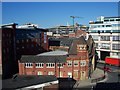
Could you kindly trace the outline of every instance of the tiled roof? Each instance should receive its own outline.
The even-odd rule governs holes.
[[[18,76],[20,75],[17,76],[13,79],[14,78],[2,80],[2,88],[5,89],[11,89],[9,88],[13,89],[17,89],[26,87],[34,85],[41,84],[54,81],[57,81],[56,77],[52,75],[38,75],[40,76],[36,75],[38,76],[30,75],[25,76],[27,75]]]
[[[88,50],[89,52],[89,56],[92,56],[93,55],[93,51],[95,47],[94,46],[95,44],[93,39],[91,35],[89,35],[89,37],[87,41],[87,45],[89,46]]]
[[[60,46],[71,46],[72,42],[75,38],[71,38],[65,37],[67,38],[52,38],[48,40],[50,41],[54,41],[58,42]],[[51,44],[49,45],[56,46],[56,44],[55,44]]]
[[[57,62],[55,63],[60,62],[61,63],[66,62],[66,57],[68,56],[64,55],[62,55],[58,56],[60,55],[56,56],[43,56],[29,55],[23,55],[20,60],[21,63],[30,62],[28,63],[32,62],[31,63],[37,62],[35,63],[53,63]]]
[[[87,43],[84,37],[82,36],[78,38],[75,37],[71,38],[65,37],[67,38],[54,38],[56,39],[52,38],[51,40],[53,40],[58,41],[56,40],[60,41],[60,46],[68,46],[69,48],[69,54],[74,54],[72,55],[77,54],[77,44],[87,45]]]
[[[71,55],[77,54],[77,44],[86,45],[87,45],[87,42],[86,42],[84,37],[82,36],[78,38],[77,38],[74,40],[73,41],[71,46],[69,50],[69,54],[73,54]]]
[[[58,50],[55,51],[52,51],[39,54],[36,56],[56,56],[59,55],[57,56],[63,55],[67,55],[69,53],[64,51]]]

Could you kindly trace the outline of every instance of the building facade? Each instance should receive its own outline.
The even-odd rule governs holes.
[[[21,28],[17,28],[16,31],[16,48],[18,60],[21,56],[22,55],[35,55],[43,52],[48,51],[48,41],[47,32],[46,34],[47,30],[45,29],[44,29],[33,27],[29,27],[25,28],[25,27],[23,28],[19,27]]]
[[[1,28],[0,33],[2,37],[1,36],[1,41],[2,43],[0,48],[1,54],[0,58],[1,56],[2,68],[2,78],[5,79],[10,78],[15,74],[18,72],[18,64],[16,58],[16,49],[15,51],[16,45],[16,41],[15,34],[16,24],[8,24],[10,25],[5,25],[1,26]]]
[[[90,25],[89,29],[89,32],[92,36],[95,42],[96,49],[100,60],[105,60],[105,57],[108,56],[113,57],[117,57],[117,59],[120,55],[120,33],[119,35],[120,31],[120,17],[104,17],[102,16],[96,19],[98,20],[94,22],[92,21],[88,24]]]
[[[77,36],[79,31],[77,30],[87,31],[88,29],[88,27],[84,25],[81,25],[77,24],[73,26],[68,25],[66,26],[60,26],[62,25],[50,28],[48,28],[48,32],[49,30],[48,34],[49,36],[56,37],[76,37]]]
[[[47,51],[48,51],[48,40],[46,31],[48,30],[39,28],[32,26],[34,27],[29,26],[31,27],[19,27],[19,29],[16,25],[18,24],[8,24],[6,25],[1,26],[0,31],[0,70],[1,68],[0,72],[2,73],[2,78],[5,79],[13,77],[13,75],[19,72],[18,65],[18,61],[21,57],[23,55],[35,55],[39,53],[41,53]]]
[[[22,56],[22,57],[19,62],[19,74],[22,75],[26,74],[27,75],[54,75],[58,78],[74,78],[76,80],[83,80],[88,78],[89,77],[89,73],[88,68],[93,68],[89,67],[89,55],[87,42],[85,41],[84,37],[79,37],[81,38],[65,38],[65,39],[60,41],[58,40],[57,39],[54,43],[54,39],[52,43],[53,44],[49,43],[51,51],[54,52],[56,52],[56,50],[63,52],[63,53],[66,52],[69,54],[66,57],[63,55],[60,56],[60,55],[56,57],[57,54],[55,53],[55,55],[51,56],[50,55],[46,56],[38,56],[40,55],[34,56]],[[57,47],[56,44],[58,45]],[[55,42],[57,41],[57,43]],[[67,41],[64,41],[65,40]]]

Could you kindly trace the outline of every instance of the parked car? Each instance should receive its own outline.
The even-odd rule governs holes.
[[[109,67],[105,67],[102,69],[108,72],[112,72],[112,71]]]

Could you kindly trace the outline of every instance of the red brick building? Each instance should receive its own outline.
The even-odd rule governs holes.
[[[2,70],[2,78],[5,79],[13,77],[13,75],[19,72],[18,65],[18,59],[21,58],[22,55],[35,55],[39,53],[41,53],[47,51],[48,51],[48,38],[46,33],[47,31],[46,29],[36,28],[37,27],[23,28],[17,28],[16,25],[18,24],[9,24],[1,26],[0,31],[0,70],[1,68],[0,73]]]
[[[91,68],[89,66],[89,52],[88,50],[89,48],[87,44],[87,41],[85,41],[84,37],[79,37],[81,38],[60,38],[58,41],[57,39],[53,40],[54,41],[48,44],[52,45],[50,47],[51,50],[63,50],[60,52],[63,52],[63,55],[59,55],[58,53],[54,53],[58,51],[54,51],[52,52],[53,54],[51,56],[50,52],[45,54],[35,55],[29,56],[31,55],[22,56],[22,57],[19,61],[19,74],[22,75],[26,74],[27,75],[54,75],[59,78],[59,77],[64,78],[69,78],[67,77],[73,78],[77,80],[81,80],[89,78],[88,77],[89,69],[87,68]],[[64,53],[68,52],[67,57]]]
[[[1,40],[0,38],[1,42],[0,49],[1,53],[0,58],[1,56],[2,64],[2,78],[4,79],[12,77],[14,74],[18,72],[18,64],[16,58],[16,51],[15,49],[16,45],[15,40],[16,42],[15,34],[16,24],[11,24],[9,25],[5,25],[0,28],[1,29],[0,32]]]
[[[31,28],[17,28],[16,31],[16,45],[17,55],[34,55],[48,51],[48,38],[46,32],[48,31],[45,29],[33,27]]]

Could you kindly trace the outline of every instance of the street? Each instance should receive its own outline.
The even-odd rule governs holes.
[[[97,82],[97,84],[96,83],[92,83],[88,85],[84,85],[83,84],[84,83],[80,83],[78,84],[82,84],[83,86],[76,88],[72,89],[75,90],[85,90],[83,89],[87,90],[85,89],[90,90],[98,84],[99,83],[115,83],[120,82],[120,77],[119,73],[120,75],[119,69],[120,71],[120,67],[108,65],[106,67],[110,69],[112,71],[105,71],[106,78],[100,82]],[[103,70],[104,70],[104,64],[102,63],[97,63],[97,68],[99,68]],[[86,81],[86,84],[88,81],[90,80]],[[118,77],[118,75],[119,75],[119,76]]]
[[[104,82],[109,82],[107,83],[112,82],[120,82],[120,76],[119,78],[120,71],[120,67],[108,65],[106,66],[111,69],[111,72],[107,72],[106,70],[107,76],[107,80]],[[103,68],[104,66],[104,64],[100,63],[98,63],[97,66],[99,68]]]

